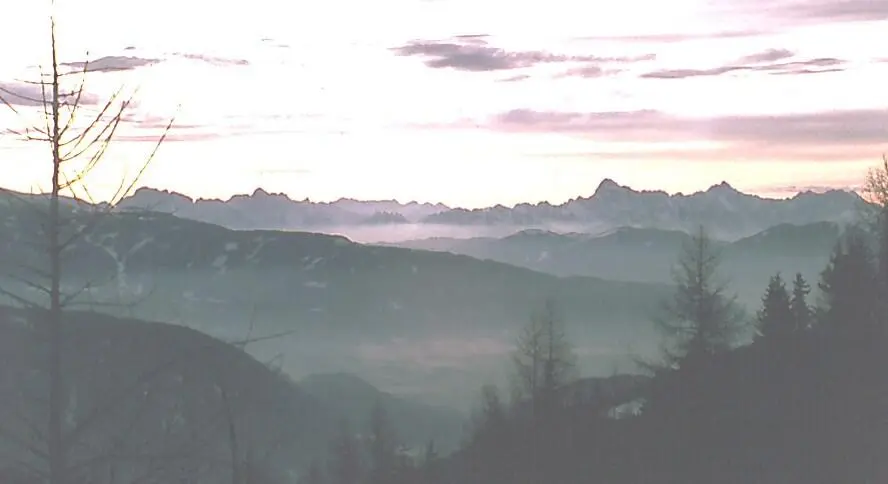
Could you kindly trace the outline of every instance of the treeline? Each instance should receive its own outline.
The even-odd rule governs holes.
[[[440,483],[683,483],[849,483],[888,482],[888,464],[882,455],[888,450],[888,383],[884,374],[888,331],[888,238],[873,238],[860,228],[848,230],[819,278],[819,298],[810,297],[811,287],[801,274],[795,274],[789,288],[781,275],[776,273],[766,285],[761,308],[750,322],[720,279],[717,254],[704,231],[698,234],[679,259],[675,273],[676,292],[655,322],[664,334],[662,359],[638,362],[652,377],[637,400],[641,410],[624,418],[615,418],[614,408],[627,401],[606,393],[579,400],[564,370],[570,358],[561,345],[565,339],[562,333],[525,333],[522,344],[540,334],[542,353],[527,350],[535,345],[519,345],[516,367],[523,391],[506,406],[492,387],[485,388],[482,411],[470,439],[436,477]],[[750,344],[737,343],[750,329],[755,335]]]
[[[439,459],[431,445],[424,456],[399,452],[381,409],[374,414],[371,435],[361,439],[345,431],[331,448],[328,465],[316,467],[302,482],[340,484],[431,484],[712,483],[855,483],[888,482],[888,464],[882,455],[888,450],[888,380],[883,373],[888,363],[888,299],[888,238],[874,238],[860,228],[851,228],[838,243],[817,284],[817,298],[801,273],[793,276],[789,285],[778,272],[768,281],[757,316],[750,322],[720,278],[718,253],[702,229],[680,255],[675,272],[675,293],[655,322],[664,334],[662,358],[638,363],[651,376],[636,388],[603,387],[591,393],[576,374],[573,356],[557,305],[549,300],[519,336],[513,358],[514,380],[508,400],[493,385],[483,387],[480,407],[461,450]],[[617,412],[633,403],[638,411]],[[751,331],[751,343],[738,343]]]
[[[346,420],[342,420],[338,436],[330,444],[327,461],[315,461],[299,480],[300,484],[419,484],[437,482],[431,475],[440,463],[434,441],[428,442],[423,452],[419,454],[401,444],[392,424],[387,410],[380,404],[376,404],[369,416],[368,432],[364,435],[360,433]]]
[[[509,400],[494,386],[484,386],[479,410],[461,450],[443,459],[433,455],[400,461],[401,474],[389,478],[371,471],[346,479],[336,472],[325,476],[332,483],[551,484],[592,483],[660,484],[733,483],[871,483],[888,481],[888,379],[884,373],[888,363],[888,211],[883,207],[874,223],[849,227],[834,249],[814,288],[801,274],[774,274],[766,284],[760,308],[752,319],[746,316],[719,272],[719,254],[702,228],[681,254],[675,267],[675,296],[665,303],[655,323],[663,332],[662,358],[638,362],[650,376],[631,389],[588,392],[577,378],[572,352],[556,305],[550,301],[531,320],[517,342],[514,358],[514,379]]]

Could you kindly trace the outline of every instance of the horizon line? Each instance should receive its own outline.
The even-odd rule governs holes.
[[[326,200],[307,197],[301,199],[295,198],[285,192],[271,192],[258,185],[251,193],[234,193],[226,199],[221,197],[195,197],[176,190],[145,185],[140,186],[119,200],[118,203],[133,197],[139,192],[146,190],[186,198],[193,204],[200,202],[218,202],[227,203],[236,198],[255,198],[260,192],[272,197],[284,197],[291,202],[327,205],[348,201],[360,203],[395,203],[402,206],[415,205],[441,206],[451,210],[458,209],[470,211],[500,208],[513,209],[520,205],[538,206],[545,204],[559,206],[574,201],[593,198],[605,185],[612,185],[618,189],[624,189],[636,194],[648,194],[663,193],[670,197],[687,197],[707,193],[719,187],[725,187],[733,190],[742,195],[777,201],[786,201],[791,200],[803,194],[824,194],[832,192],[854,193],[862,197],[861,186],[782,186],[762,187],[761,189],[745,191],[737,188],[725,180],[711,185],[704,189],[698,189],[692,192],[670,191],[663,189],[638,189],[617,182],[611,178],[607,177],[601,180],[597,188],[589,195],[575,195],[560,203],[556,203],[545,199],[534,201],[524,201],[511,204],[501,203],[471,208],[437,201],[404,200],[396,198],[386,199],[381,198],[371,199],[362,199],[346,196]],[[0,186],[0,191],[4,191],[33,196],[47,195],[47,192],[26,192]],[[93,202],[81,200],[85,203],[96,205],[108,203],[107,199]],[[65,198],[73,199],[74,197],[67,195],[61,195]]]

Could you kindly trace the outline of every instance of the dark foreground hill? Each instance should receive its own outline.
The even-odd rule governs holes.
[[[351,421],[353,431],[364,435],[371,411],[377,403],[386,410],[402,444],[417,449],[433,438],[442,453],[454,449],[462,435],[463,416],[457,412],[382,392],[357,377],[346,375],[315,375],[299,383],[245,353],[240,347],[180,326],[111,317],[95,313],[75,312],[65,314],[66,332],[63,350],[63,377],[71,399],[64,412],[72,442],[72,463],[80,477],[105,472],[163,482],[177,482],[186,472],[216,482],[231,482],[225,476],[232,468],[232,451],[242,467],[251,467],[271,482],[284,482],[311,463],[325,456],[343,421]],[[38,466],[47,444],[44,432],[33,432],[46,423],[48,390],[47,341],[37,329],[40,325],[39,313],[0,306],[0,408],[5,409],[0,419],[0,446],[4,457]],[[164,460],[158,468],[149,469],[151,460]]]
[[[64,412],[66,434],[69,438],[72,476],[97,479],[110,473],[133,482],[143,478],[150,482],[178,482],[188,476],[226,482],[234,461],[276,479],[294,472],[325,451],[327,441],[334,433],[339,416],[325,404],[234,346],[181,326],[120,319],[89,313],[67,313],[62,358],[63,377],[69,397]],[[46,404],[48,392],[47,340],[39,330],[39,313],[0,306],[0,418],[5,462],[23,462],[24,468],[39,467],[47,444],[42,429],[48,415]]]

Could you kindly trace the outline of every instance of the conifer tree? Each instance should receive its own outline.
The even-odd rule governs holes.
[[[833,327],[847,328],[846,333],[856,333],[865,338],[865,331],[853,331],[873,327],[878,314],[879,294],[876,271],[871,252],[863,235],[857,231],[852,231],[836,244],[827,267],[822,273],[819,285],[821,292],[821,322]]]
[[[421,478],[425,484],[430,484],[436,482],[436,480],[439,462],[439,455],[434,440],[429,440],[425,448],[425,449],[421,464]]]
[[[699,231],[683,249],[673,273],[676,289],[673,299],[665,303],[662,316],[655,322],[666,338],[664,365],[666,369],[683,368],[705,360],[713,355],[730,349],[743,328],[743,313],[737,305],[734,296],[726,295],[726,286],[717,280],[720,258],[712,241],[702,227]]]
[[[795,331],[804,331],[810,328],[812,324],[813,312],[807,301],[807,297],[811,290],[809,285],[801,273],[797,273],[793,282],[793,289],[790,304],[790,309],[792,313],[793,323]]]
[[[362,477],[362,468],[360,455],[356,440],[352,434],[348,422],[344,421],[341,425],[339,434],[332,445],[331,454],[331,461],[329,467],[329,480],[330,484],[359,484]]]
[[[759,336],[765,340],[777,343],[786,343],[792,336],[796,329],[792,310],[790,297],[781,275],[778,273],[771,277],[765,293],[762,299],[762,307],[758,312],[757,317]]]
[[[488,384],[482,387],[481,393],[482,401],[480,410],[474,419],[474,425],[472,439],[475,444],[483,445],[490,441],[495,441],[502,436],[507,424],[507,416],[505,407],[500,396],[499,390],[496,385]]]
[[[370,467],[369,484],[390,484],[395,482],[398,466],[397,452],[398,448],[397,439],[386,410],[381,404],[377,403],[372,409],[370,419],[370,432],[368,446],[370,461]]]
[[[473,479],[469,482],[481,484],[502,484],[514,482],[513,475],[517,472],[515,463],[512,458],[512,448],[516,445],[511,430],[508,413],[496,385],[488,384],[482,387],[482,395],[481,408],[474,418],[474,425],[468,447],[472,450],[471,454],[470,469]]]

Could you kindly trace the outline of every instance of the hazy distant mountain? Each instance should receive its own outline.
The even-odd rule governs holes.
[[[561,276],[590,276],[613,280],[652,282],[670,282],[670,270],[683,244],[690,240],[690,235],[681,231],[624,227],[598,235],[565,234],[536,230],[527,230],[502,238],[479,238],[465,239],[437,238],[411,241],[398,244],[403,247],[450,252],[507,263]],[[806,225],[780,224],[748,237],[732,242],[718,242],[723,258],[723,272],[747,302],[756,302],[762,288],[771,274],[779,270],[789,277],[798,270],[813,280],[825,266],[832,248],[842,232],[842,225],[832,222],[820,222]]]
[[[133,195],[122,200],[118,207],[124,210],[145,210],[173,214],[185,218],[216,224],[235,229],[301,229],[349,225],[416,222],[427,216],[448,209],[443,204],[421,204],[414,202],[404,204],[394,201],[360,201],[345,199],[329,202],[296,201],[282,194],[270,194],[260,188],[250,195],[235,195],[226,201],[201,199],[195,200],[178,193],[147,188],[140,188]]]
[[[858,213],[862,200],[856,193],[837,190],[821,193],[805,192],[784,200],[767,199],[739,192],[725,182],[703,192],[669,195],[662,191],[636,191],[607,179],[600,183],[592,196],[574,199],[559,205],[544,202],[537,204],[522,203],[511,208],[502,206],[471,210],[459,208],[452,209],[442,204],[399,203],[395,201],[361,201],[345,198],[334,202],[295,201],[282,194],[270,194],[260,189],[249,195],[236,195],[227,200],[193,200],[179,193],[142,188],[120,203],[120,209],[156,211],[236,229],[267,229],[308,230],[342,234],[362,240],[402,240],[424,236],[416,233],[425,227],[429,233],[436,227],[459,227],[473,231],[476,236],[500,235],[504,232],[533,228],[567,232],[594,233],[625,226],[692,232],[700,224],[705,224],[716,237],[727,239],[741,238],[781,223],[804,224],[825,221],[843,222],[853,219]],[[375,233],[372,228],[382,225],[407,227],[408,223],[419,227],[409,232]]]
[[[636,191],[606,178],[591,197],[573,199],[561,205],[553,205],[545,202],[537,204],[520,204],[512,208],[500,206],[477,210],[453,209],[426,217],[423,222],[460,225],[502,225],[520,227],[568,227],[575,231],[589,233],[625,226],[691,232],[702,224],[716,237],[730,239],[744,237],[781,223],[804,224],[824,221],[845,222],[857,216],[863,200],[856,193],[836,190],[820,194],[806,191],[786,200],[767,199],[739,192],[727,183],[716,184],[703,192],[670,195],[662,191]]]
[[[402,214],[393,212],[386,212],[377,212],[362,220],[362,224],[384,225],[389,224],[403,224],[410,223],[408,219]]]
[[[434,440],[438,449],[446,452],[455,449],[463,435],[464,416],[455,410],[420,403],[379,390],[364,380],[352,374],[339,372],[340,373],[313,374],[299,381],[299,388],[303,389],[323,403],[331,410],[347,418],[353,427],[362,433],[369,431],[369,417],[376,404],[381,405],[386,411],[402,443],[414,447],[421,448],[430,440]]]
[[[505,328],[522,323],[533,300],[551,295],[562,298],[592,325],[636,320],[665,288],[657,285],[630,284],[593,278],[564,279],[505,264],[452,254],[356,244],[343,237],[299,232],[236,231],[214,225],[156,213],[124,213],[105,217],[87,238],[71,246],[65,270],[80,277],[115,276],[114,291],[137,292],[148,283],[165,281],[153,290],[167,293],[162,300],[167,308],[182,302],[190,307],[219,308],[253,303],[245,300],[245,292],[253,293],[266,311],[280,311],[286,320],[305,327],[317,325],[326,329],[409,330],[442,330],[469,327]],[[21,225],[0,235],[0,247],[20,261],[34,257],[24,236],[29,226]],[[14,215],[7,217],[7,226],[13,228],[12,222],[21,219]]]

